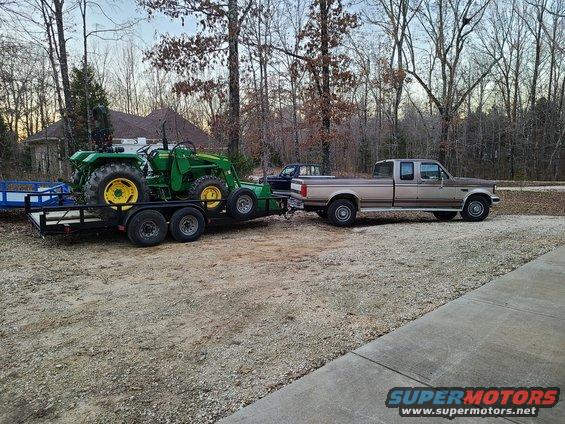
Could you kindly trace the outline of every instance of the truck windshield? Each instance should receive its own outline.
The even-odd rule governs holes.
[[[375,164],[373,174],[373,178],[377,179],[382,178],[392,178],[393,174],[393,163],[391,162],[381,162]]]

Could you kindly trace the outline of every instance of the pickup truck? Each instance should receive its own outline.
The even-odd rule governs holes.
[[[291,208],[317,212],[320,216],[328,219],[331,224],[338,226],[352,226],[358,212],[405,211],[424,211],[433,213],[436,218],[443,221],[451,220],[459,213],[464,220],[477,222],[483,220],[488,216],[490,208],[501,200],[495,193],[495,181],[454,177],[438,161],[423,159],[394,159],[376,162],[372,179],[339,179],[296,178],[292,180],[289,204]]]
[[[307,163],[294,163],[292,164],[287,164],[278,175],[270,175],[266,177],[266,181],[271,187],[272,191],[276,194],[290,196],[291,182],[293,178],[317,176],[318,177],[322,177],[320,165]],[[264,183],[263,178],[259,178],[259,183]]]

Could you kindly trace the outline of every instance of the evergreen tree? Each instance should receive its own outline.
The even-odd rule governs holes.
[[[94,70],[91,66],[87,66],[86,71],[86,84],[85,81],[85,73],[83,68],[73,68],[71,75],[71,90],[75,127],[75,135],[79,149],[89,149],[89,145],[87,111],[87,104],[86,100],[88,97],[88,106],[90,119],[92,119],[92,108],[100,104],[108,107],[108,103],[107,93],[98,79]]]

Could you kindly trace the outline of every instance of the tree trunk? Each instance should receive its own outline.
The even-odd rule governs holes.
[[[72,115],[73,108],[72,101],[68,65],[68,59],[67,54],[65,33],[63,19],[63,8],[64,0],[53,0],[53,1],[57,31],[58,49],[59,47],[58,55],[64,101],[65,101],[65,116],[62,117],[66,122],[66,136],[67,142],[71,148],[71,154],[74,150],[74,143]]]
[[[321,108],[322,118],[322,166],[324,174],[328,174],[331,172],[330,151],[331,110],[330,72],[329,42],[328,25],[328,9],[327,0],[320,0],[320,24],[322,71],[322,94],[321,98],[322,102]]]
[[[229,51],[228,58],[229,80],[229,126],[228,131],[229,153],[234,154],[239,151],[240,137],[240,103],[239,80],[239,68],[238,45],[239,28],[238,15],[238,4],[237,0],[228,0],[228,37]]]

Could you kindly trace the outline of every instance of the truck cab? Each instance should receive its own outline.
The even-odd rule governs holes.
[[[287,164],[278,175],[267,176],[267,182],[275,194],[290,195],[291,184],[292,178],[307,177],[322,177],[321,166],[317,164],[305,163],[294,163],[292,164]]]

